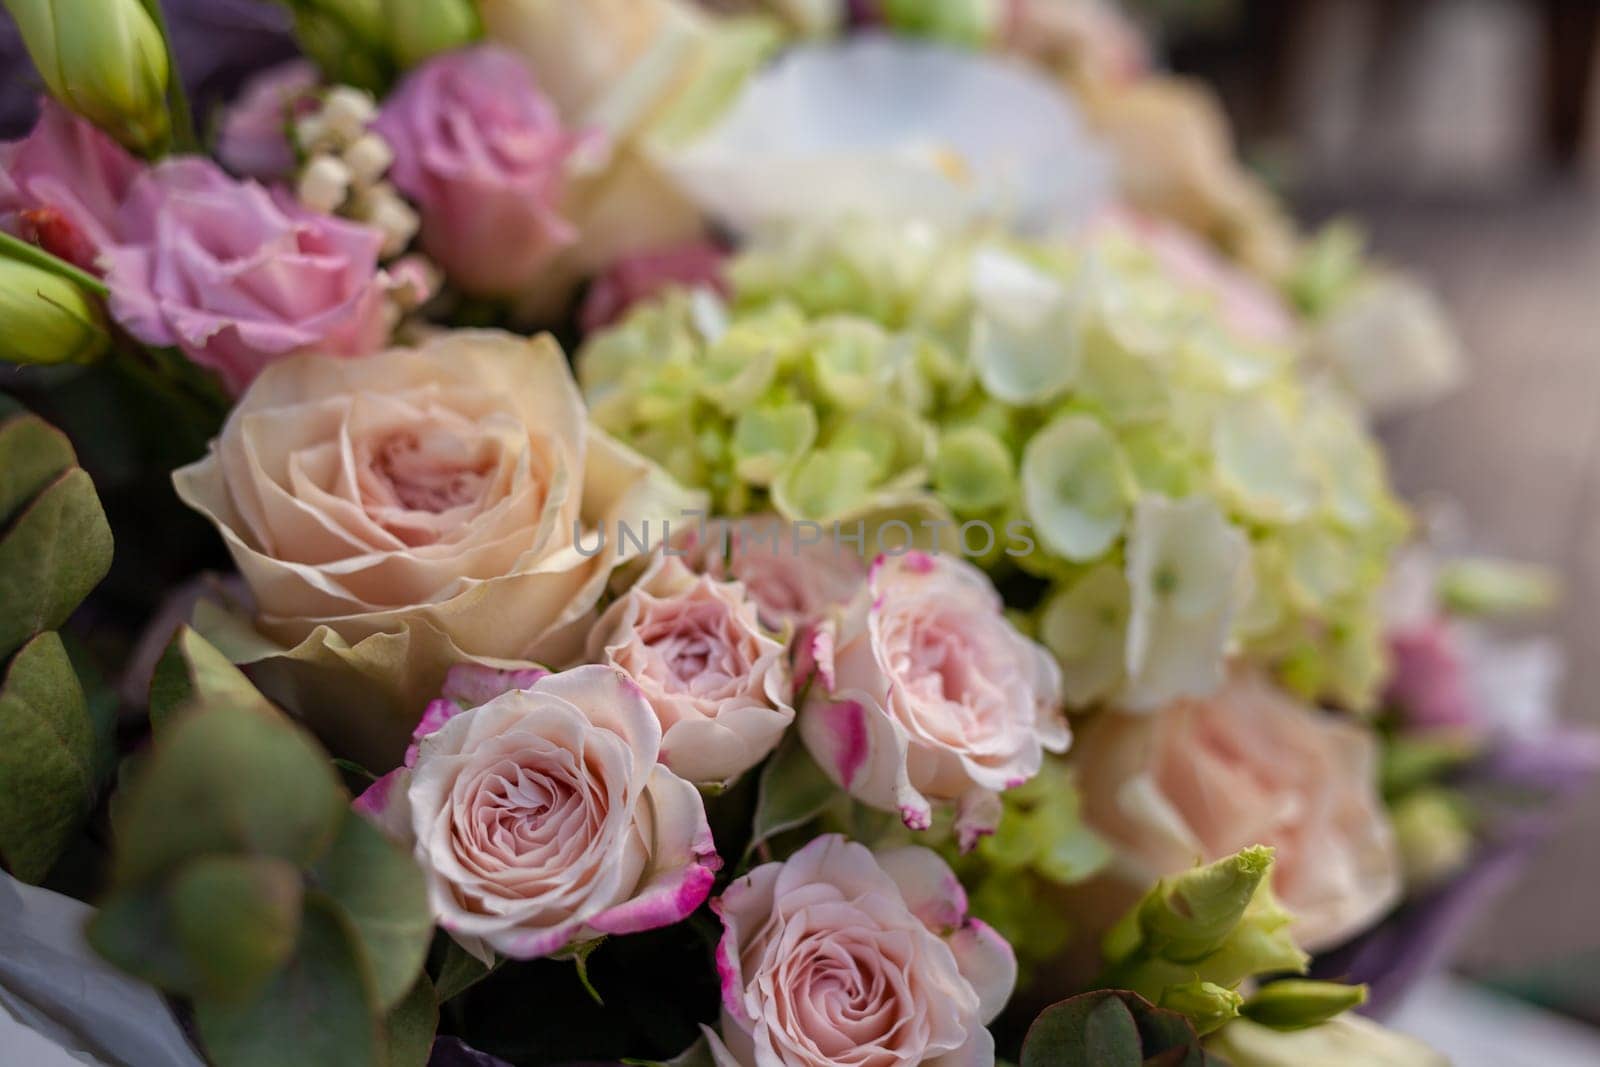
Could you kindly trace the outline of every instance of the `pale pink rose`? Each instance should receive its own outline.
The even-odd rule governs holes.
[[[1128,237],[1149,252],[1171,280],[1212,300],[1227,325],[1243,339],[1277,345],[1293,344],[1297,333],[1296,319],[1280,296],[1269,287],[1229,262],[1210,245],[1180,225],[1124,207],[1107,212],[1095,224],[1099,229]]]
[[[634,305],[651,299],[670,287],[706,288],[724,297],[729,296],[729,287],[723,272],[728,253],[709,241],[698,241],[668,248],[632,253],[614,262],[592,282],[580,311],[580,324],[585,334],[594,333],[620,320]]]
[[[1044,648],[1020,634],[1004,616],[1000,597],[984,573],[960,558],[914,552],[898,557],[881,557],[873,566],[867,583],[837,621],[823,626],[810,641],[816,672],[800,717],[800,734],[814,757],[834,781],[866,805],[897,812],[912,829],[929,828],[934,802],[955,802],[961,847],[970,849],[979,835],[992,831],[1000,816],[999,792],[1023,783],[1040,771],[1044,751],[1065,752],[1071,737],[1061,710],[1061,675],[1055,660]]]
[[[437,716],[406,766],[373,784],[357,807],[411,847],[427,881],[431,906],[438,924],[478,958],[491,963],[494,951],[518,960],[547,956],[580,941],[659,928],[685,919],[707,898],[719,864],[698,790],[657,762],[662,732],[648,704],[628,678],[608,667],[588,666],[538,679],[528,688],[508,691],[473,709]]]
[[[293,174],[297,165],[296,153],[290,139],[291,125],[301,105],[312,103],[312,92],[319,83],[320,77],[315,65],[303,60],[293,60],[261,72],[246,84],[238,99],[224,114],[218,139],[217,156],[235,174],[264,181],[282,180]]]
[[[772,752],[795,717],[786,646],[762,629],[755,604],[741,585],[695,574],[677,557],[658,557],[638,583],[611,605],[590,634],[587,658],[620,668],[637,683],[654,710],[664,732],[660,759],[678,775],[696,783],[729,783]]]
[[[534,282],[555,254],[575,240],[576,230],[558,214],[569,157],[585,139],[564,129],[554,106],[540,91],[525,63],[513,53],[495,45],[439,55],[411,73],[385,103],[374,126],[395,152],[390,179],[420,209],[422,248],[442,266],[454,286],[480,296],[515,296]]]
[[[104,255],[112,315],[133,335],[147,344],[178,347],[194,362],[217,372],[229,390],[238,395],[270,363],[308,350],[332,356],[361,356],[378,350],[387,339],[390,323],[386,301],[389,279],[377,266],[383,235],[373,228],[306,210],[285,193],[232,179],[208,159],[177,158],[159,165],[136,180],[117,218],[117,243]]]
[[[115,239],[118,213],[136,178],[145,170],[144,166],[91,124],[48,98],[41,100],[39,120],[26,139],[0,144],[0,230],[35,244],[78,267],[99,273],[98,256]]]
[[[722,991],[721,1039],[711,1042],[719,1067],[914,1067],[983,1067],[994,1063],[994,1044],[986,1026],[1009,1000],[1018,972],[1012,948],[992,929],[967,915],[967,898],[950,868],[936,853],[916,846],[876,854],[836,834],[815,839],[783,863],[766,863],[733,882],[713,904],[725,929],[716,953]]]
[[[684,536],[681,549],[696,567],[714,576],[739,580],[756,603],[763,623],[776,632],[792,627],[801,632],[851,602],[866,581],[868,568],[860,556],[826,534],[818,538],[800,537],[794,523],[775,515],[760,515],[706,523],[704,530],[694,529]]]
[[[1272,888],[1295,917],[1294,933],[1301,946],[1312,952],[1341,943],[1381,918],[1397,901],[1401,886],[1398,852],[1377,788],[1377,743],[1372,730],[1299,703],[1258,673],[1236,669],[1222,689],[1205,700],[1179,700],[1150,715],[1103,714],[1081,732],[1074,754],[1087,822],[1114,846],[1131,892],[1140,891],[1158,877],[1221,858],[1253,844],[1276,848]]]

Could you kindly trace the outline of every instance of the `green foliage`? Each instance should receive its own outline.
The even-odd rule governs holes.
[[[50,631],[37,636],[13,657],[0,687],[0,858],[16,877],[29,882],[41,881],[88,813],[95,788],[93,730],[82,691],[58,635]]]
[[[843,795],[811,757],[795,732],[791,731],[775,753],[765,764],[760,776],[753,828],[747,855],[763,843],[787,831],[795,829],[817,817]]]
[[[66,436],[34,416],[10,404],[0,415],[0,605],[0,661],[8,660],[0,690],[0,862],[18,878],[35,883],[43,879],[89,813],[109,758],[110,730],[97,722],[61,637],[55,633],[110,568],[112,535],[88,475],[80,469]]]
[[[1125,991],[1101,991],[1079,995],[1046,1008],[1031,1025],[1023,1045],[1020,1067],[1141,1067],[1150,1063],[1169,1067],[1220,1067],[1219,1061],[1204,1052],[1195,1031],[1183,1015],[1157,1008],[1138,994]]]
[[[187,628],[176,634],[152,682],[152,707],[159,727],[151,751],[130,767],[112,814],[116,843],[110,893],[89,929],[90,943],[113,964],[191,1000],[206,1049],[218,1067],[249,1067],[290,1062],[308,1067],[421,1067],[437,1020],[435,993],[421,970],[433,934],[422,875],[408,856],[355,811],[327,756],[304,731],[280,714],[213,648]]]

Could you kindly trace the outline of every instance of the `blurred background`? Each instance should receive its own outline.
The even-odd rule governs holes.
[[[1139,6],[1160,28],[1170,65],[1209,82],[1222,93],[1248,159],[1287,196],[1304,223],[1352,215],[1368,230],[1378,253],[1420,273],[1437,287],[1456,318],[1469,350],[1468,384],[1426,411],[1399,417],[1383,428],[1399,486],[1410,499],[1447,498],[1460,503],[1475,547],[1547,564],[1562,573],[1565,594],[1555,628],[1569,658],[1564,698],[1571,718],[1600,724],[1600,159],[1600,1],[1580,0],[1148,0]],[[1539,858],[1480,923],[1464,949],[1458,969],[1490,985],[1600,1025],[1600,793],[1592,793]]]

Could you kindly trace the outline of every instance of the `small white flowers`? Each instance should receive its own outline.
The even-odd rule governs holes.
[[[296,184],[296,197],[309,208],[328,214],[342,214],[372,226],[384,235],[382,254],[386,260],[400,255],[416,236],[420,223],[417,213],[385,178],[395,159],[394,150],[383,136],[369,127],[379,115],[376,103],[369,93],[349,86],[334,86],[322,96],[320,107],[297,118],[293,127],[296,142],[306,159]]]

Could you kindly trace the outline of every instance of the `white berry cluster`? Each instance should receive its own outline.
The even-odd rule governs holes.
[[[419,222],[416,212],[384,177],[393,163],[393,151],[385,139],[369,127],[378,110],[371,94],[350,86],[334,86],[323,95],[320,107],[294,120],[294,136],[305,160],[296,189],[299,200],[313,210],[350,217],[379,229],[385,235],[384,258],[391,258],[403,252],[417,232]]]

